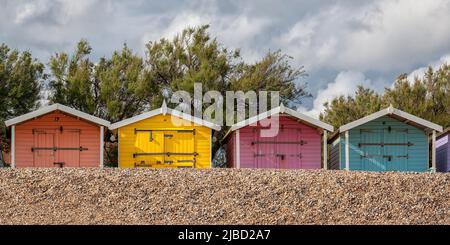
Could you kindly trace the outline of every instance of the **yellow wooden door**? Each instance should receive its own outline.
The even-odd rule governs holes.
[[[134,155],[135,163],[135,167],[163,167],[164,163],[164,131],[152,131],[138,130],[135,132],[136,134],[135,151]]]
[[[169,166],[176,167],[195,167],[196,156],[197,154],[195,150],[195,130],[175,130],[173,131],[164,131],[164,142],[166,155],[165,158],[165,164]]]

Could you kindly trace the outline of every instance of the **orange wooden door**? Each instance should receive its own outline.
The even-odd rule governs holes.
[[[57,145],[57,139],[56,130],[52,129],[34,129],[34,144],[33,151],[34,163],[34,167],[54,167],[55,158],[56,156],[56,152],[54,149]]]
[[[62,164],[63,167],[80,167],[80,130],[74,129],[66,129],[59,133],[58,142],[58,161],[56,162],[58,166]]]

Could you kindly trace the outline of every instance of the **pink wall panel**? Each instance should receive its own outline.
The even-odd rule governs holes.
[[[99,167],[100,155],[100,130],[99,126],[71,116],[57,112],[52,112],[36,119],[25,122],[16,126],[16,142],[15,146],[16,152],[16,167],[33,167],[35,155],[31,150],[32,147],[36,147],[35,137],[33,133],[33,129],[44,130],[55,130],[58,134],[61,125],[65,131],[79,132],[79,136],[75,134],[65,135],[57,138],[59,147],[71,147],[75,144],[80,145],[88,150],[79,152],[79,156],[75,156],[74,152],[65,152],[57,153],[62,155],[60,159],[68,159],[66,161],[70,162],[70,167]],[[78,139],[74,139],[74,137],[80,137]]]
[[[241,168],[290,168],[317,169],[321,168],[321,135],[317,129],[296,120],[288,116],[280,116],[279,126],[284,129],[280,129],[277,136],[273,137],[260,137],[259,130],[261,126],[248,126],[240,129],[240,162]],[[284,142],[298,142],[302,140],[306,142],[304,145],[286,144],[256,144],[252,145],[252,142],[258,141],[269,142],[273,141]],[[230,151],[229,155],[236,153]],[[277,154],[284,157],[276,157]],[[234,131],[233,136],[237,135]]]
[[[253,132],[253,127],[244,127],[239,130],[240,132],[240,164],[241,168],[254,168],[256,167],[255,160],[256,149],[255,148],[251,143],[254,139],[255,135]]]

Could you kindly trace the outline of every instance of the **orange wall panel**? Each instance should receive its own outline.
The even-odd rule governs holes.
[[[69,115],[58,112],[53,112],[32,120],[16,125],[15,129],[16,131],[15,151],[16,167],[34,167],[34,154],[31,150],[35,145],[33,129],[44,130],[56,129],[58,132],[61,126],[65,130],[80,130],[79,143],[83,148],[87,148],[88,150],[80,152],[79,167],[100,167],[100,126]],[[63,146],[69,145],[73,142],[59,142]],[[70,140],[70,137],[60,137],[60,140]]]

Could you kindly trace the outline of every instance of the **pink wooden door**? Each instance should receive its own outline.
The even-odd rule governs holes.
[[[60,132],[59,136],[58,153],[58,157],[57,166],[61,166],[59,165],[63,163],[63,167],[80,167],[80,130],[67,129]]]
[[[57,144],[56,130],[52,129],[33,129],[34,135],[34,147],[32,148],[34,160],[33,167],[53,167],[55,160],[56,152],[54,149]]]
[[[252,143],[253,147],[256,151],[255,158],[256,168],[278,168],[277,149],[277,145],[273,143],[275,137],[261,137],[260,130],[259,128],[254,130],[254,140]]]
[[[302,154],[301,149],[300,133],[301,133],[300,129],[284,128],[280,128],[279,132],[276,138],[277,144],[277,153],[279,164],[279,169],[297,169],[301,167],[301,158]]]

